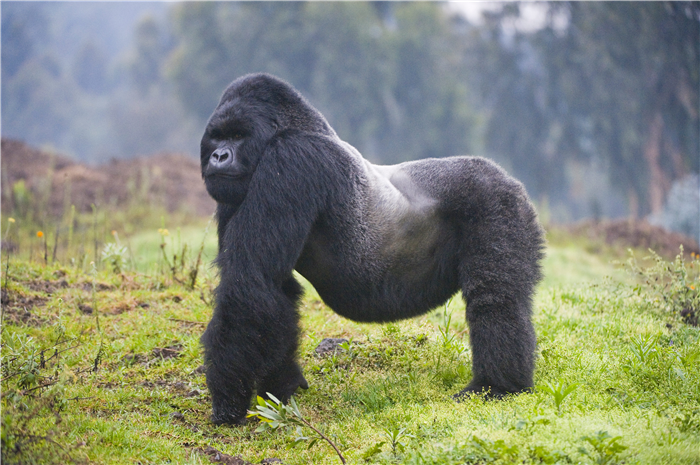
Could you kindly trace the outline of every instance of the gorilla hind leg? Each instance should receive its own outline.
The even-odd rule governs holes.
[[[471,298],[468,304],[467,317],[470,330],[470,343],[472,351],[472,363],[473,379],[466,388],[457,395],[458,397],[468,393],[483,393],[490,397],[498,398],[508,394],[521,392],[533,387],[534,358],[536,339],[534,329],[527,315],[528,311],[524,308],[518,308],[518,303],[485,303],[483,298]]]
[[[476,230],[468,249],[472,253],[466,253],[460,267],[460,275],[463,295],[467,304],[466,317],[470,330],[470,343],[472,351],[473,380],[458,396],[471,392],[479,393],[484,392],[492,398],[527,390],[533,386],[536,337],[531,318],[531,303],[536,285],[540,278],[541,238],[539,227],[533,222],[527,227],[494,229],[494,223],[480,231]]]

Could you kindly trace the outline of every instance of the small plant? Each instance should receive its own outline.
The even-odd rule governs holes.
[[[538,389],[553,396],[554,402],[557,409],[557,414],[561,416],[561,405],[566,397],[570,395],[575,390],[581,385],[578,383],[567,384],[561,380],[554,384],[549,382],[545,385],[538,386]]]
[[[354,348],[352,337],[349,341],[345,341],[339,344],[338,345],[339,348],[343,349],[343,350],[347,355],[350,359],[351,359],[355,358],[356,354],[353,348]]]
[[[5,231],[4,235],[3,233],[3,238],[7,239],[10,231],[11,225],[15,223],[15,219],[11,217],[9,219],[8,217],[7,225]]]
[[[247,418],[257,418],[263,423],[254,431],[261,432],[267,429],[276,430],[281,428],[283,429],[296,425],[297,437],[294,442],[295,444],[306,441],[309,443],[308,448],[310,448],[321,439],[327,442],[335,451],[344,465],[346,461],[339,449],[329,438],[305,419],[303,417],[293,397],[290,399],[289,406],[283,403],[270,393],[266,394],[271,400],[266,400],[259,396],[257,398],[257,404],[254,411],[248,411]],[[307,437],[302,435],[302,427],[306,427],[312,430],[316,436],[312,437]]]
[[[394,458],[398,458],[399,452],[403,452],[407,445],[406,439],[412,438],[416,437],[406,433],[406,428],[395,428],[391,429],[384,429],[384,434],[388,440],[388,442],[391,446]],[[384,442],[380,443],[384,445]]]
[[[127,248],[117,243],[107,243],[103,249],[102,254],[102,261],[110,266],[114,273],[121,274],[126,263]]]
[[[452,311],[449,310],[449,306],[451,302],[451,298],[443,307],[442,318],[442,322],[439,326],[439,341],[442,347],[447,350],[454,351],[460,356],[465,350],[463,345],[460,341],[456,339],[456,334],[451,333]]]
[[[657,336],[643,336],[637,335],[632,338],[632,345],[631,350],[637,361],[643,364],[657,357],[658,354],[656,349],[658,338]]]
[[[494,442],[488,439],[481,439],[473,435],[468,444],[477,452],[475,457],[482,461],[491,462],[501,459],[505,459],[514,462],[518,456],[518,446],[507,446],[504,440],[500,439]]]
[[[529,456],[537,461],[536,463],[550,464],[567,463],[571,463],[568,456],[562,452],[557,450],[551,451],[543,446],[531,446],[528,450]]]
[[[651,256],[645,258],[653,260],[653,265],[648,267],[641,267],[637,262],[632,252],[627,262],[627,268],[633,274],[641,278],[642,283],[634,289],[639,296],[644,291],[650,292],[652,298],[648,300],[649,308],[656,311],[660,310],[665,313],[670,314],[675,318],[679,317],[685,323],[697,327],[700,314],[700,256],[692,254],[689,262],[684,258],[682,245],[680,251],[673,262],[668,262],[650,249]]]
[[[620,436],[612,436],[606,431],[598,431],[595,435],[587,436],[583,436],[581,439],[587,442],[593,447],[593,451],[589,452],[585,447],[580,447],[579,452],[594,460],[595,464],[602,465],[618,463],[618,455],[629,447],[619,444]]]
[[[509,428],[512,430],[523,431],[530,431],[537,425],[547,425],[551,423],[549,419],[543,415],[537,415],[531,418],[521,418],[516,421],[513,427]]]

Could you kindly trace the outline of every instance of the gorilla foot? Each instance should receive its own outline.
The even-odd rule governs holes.
[[[260,386],[257,394],[264,398],[268,399],[267,393],[271,394],[284,403],[288,402],[289,398],[296,392],[297,388],[308,389],[308,383],[299,370],[294,377],[283,379],[275,378],[268,380],[268,382]]]
[[[219,425],[227,424],[232,425],[243,425],[247,422],[245,414],[241,415],[231,413],[226,411],[221,411],[214,408],[211,418],[212,423]]]

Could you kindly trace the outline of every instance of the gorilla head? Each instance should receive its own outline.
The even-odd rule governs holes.
[[[320,113],[308,104],[298,92],[287,84],[268,75],[246,75],[231,84],[222,97],[215,111],[210,118],[201,142],[201,160],[202,174],[209,194],[219,203],[237,206],[243,201],[252,175],[265,149],[265,145],[276,132],[286,129],[294,129],[333,136],[333,131]]]
[[[312,283],[322,298],[336,312],[355,321],[392,321],[426,313],[461,290],[466,301],[473,363],[473,380],[460,394],[482,391],[493,397],[523,391],[533,385],[535,335],[530,319],[532,293],[539,279],[543,233],[522,185],[493,163],[482,158],[460,157],[415,161],[392,166],[377,166],[365,161],[353,147],[339,139],[322,115],[288,84],[270,75],[254,74],[235,80],[225,91],[208,124],[201,143],[201,168],[208,192],[217,202],[220,278],[214,314],[203,336],[208,385],[212,398],[215,423],[243,423],[253,393],[270,393],[285,401],[299,387],[308,387],[295,358],[299,337],[297,305],[302,290],[292,274],[295,269]]]

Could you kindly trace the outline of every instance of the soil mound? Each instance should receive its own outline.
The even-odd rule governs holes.
[[[643,249],[644,250],[651,249],[660,255],[669,258],[675,257],[679,252],[679,246],[683,244],[684,254],[687,258],[692,253],[700,254],[700,248],[695,240],[682,234],[670,231],[642,220],[620,219],[599,221],[587,220],[575,223],[566,227],[569,232],[575,235],[585,236],[593,240],[602,240],[611,245]]]
[[[50,216],[61,217],[65,209],[74,204],[78,211],[89,212],[92,205],[122,207],[135,203],[164,207],[169,211],[183,211],[196,216],[210,216],[215,209],[215,203],[206,192],[201,176],[198,160],[182,154],[165,153],[126,160],[115,160],[103,165],[91,166],[78,163],[65,156],[33,148],[20,141],[3,138],[1,143],[2,201],[2,212],[10,212],[29,197],[47,209]]]

